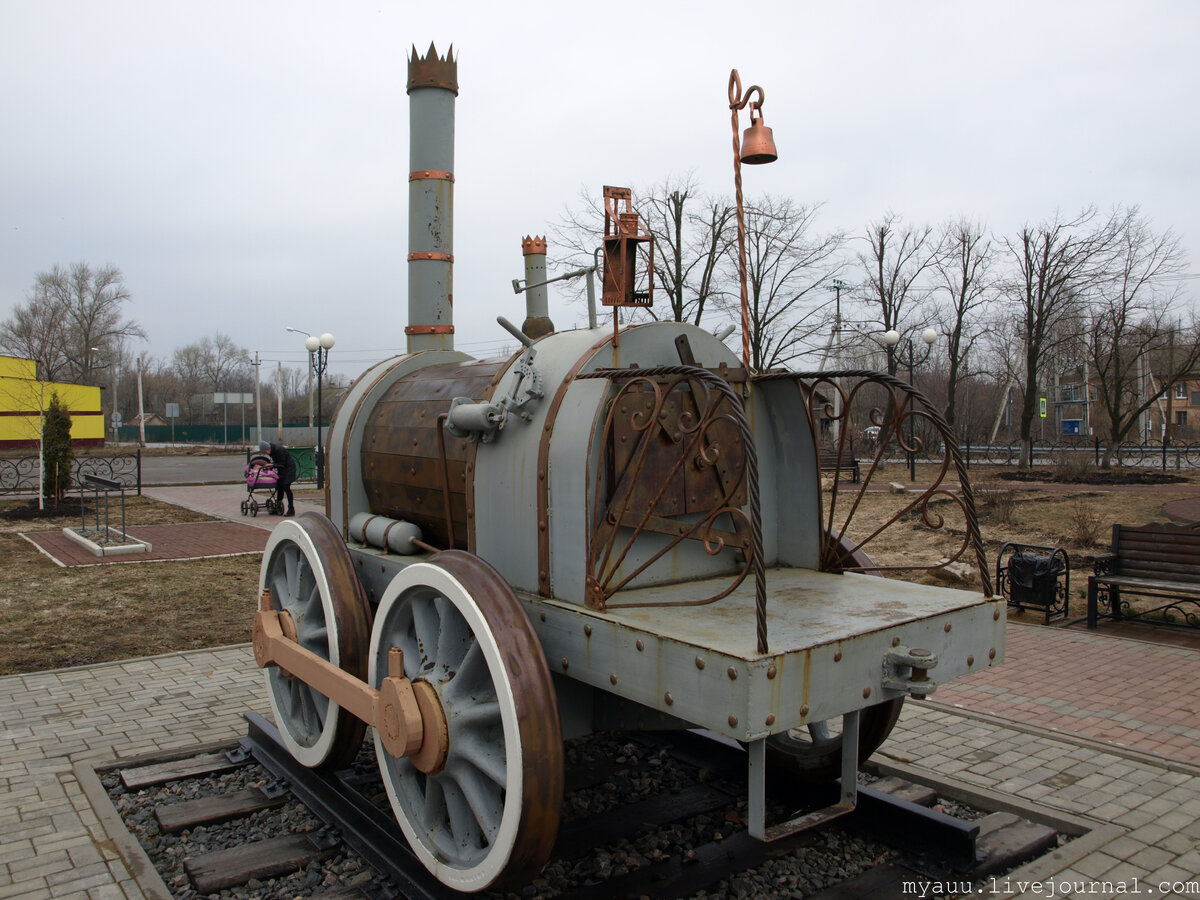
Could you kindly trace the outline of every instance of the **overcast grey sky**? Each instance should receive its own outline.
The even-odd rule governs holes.
[[[777,164],[745,171],[746,193],[769,192],[824,204],[818,224],[857,233],[890,208],[913,222],[937,222],[964,213],[1002,233],[1084,205],[1139,204],[1157,228],[1177,230],[1196,270],[1200,238],[1198,4],[1192,0],[981,2],[590,3],[215,2],[0,0],[0,319],[26,298],[37,272],[76,261],[120,266],[134,298],[127,311],[147,329],[149,352],[167,358],[175,347],[221,330],[270,362],[303,365],[302,341],[284,326],[337,335],[332,367],[348,376],[404,347],[407,228],[407,52],[453,43],[458,59],[454,296],[458,347],[480,355],[505,341],[494,316],[524,317],[510,280],[523,275],[520,237],[545,231],[582,187],[649,184],[691,171],[707,192],[733,192],[726,85],[731,67],[767,91],[766,116],[781,150]],[[561,328],[574,325],[583,311],[559,308],[552,293],[552,316]]]

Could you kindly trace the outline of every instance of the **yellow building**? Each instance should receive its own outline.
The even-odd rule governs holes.
[[[37,381],[36,364],[33,360],[0,355],[0,448],[36,447],[39,441],[41,412],[49,405],[52,395],[56,392],[72,416],[71,438],[75,447],[104,445],[105,432],[99,387]]]

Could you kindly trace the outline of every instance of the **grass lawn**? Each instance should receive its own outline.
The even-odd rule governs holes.
[[[0,675],[87,664],[193,648],[203,648],[247,641],[255,605],[260,558],[258,554],[204,560],[118,563],[78,568],[59,567],[18,533],[53,530],[79,523],[78,513],[29,521],[2,517],[26,501],[0,502],[0,589]],[[164,524],[211,520],[204,515],[140,496],[126,499],[130,524]]]

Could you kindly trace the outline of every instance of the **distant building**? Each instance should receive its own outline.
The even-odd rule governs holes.
[[[70,412],[72,423],[71,434],[73,446],[80,447],[104,445],[105,431],[101,407],[100,387],[53,382],[42,382],[37,379],[36,364],[33,360],[0,355],[0,449],[37,447],[39,443],[41,413],[47,407],[55,393]]]

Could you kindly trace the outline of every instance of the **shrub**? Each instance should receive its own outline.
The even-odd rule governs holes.
[[[43,422],[42,447],[44,474],[43,497],[49,503],[59,507],[70,486],[72,465],[74,457],[70,434],[71,422],[69,412],[56,393],[51,394],[50,402],[45,412]]]

